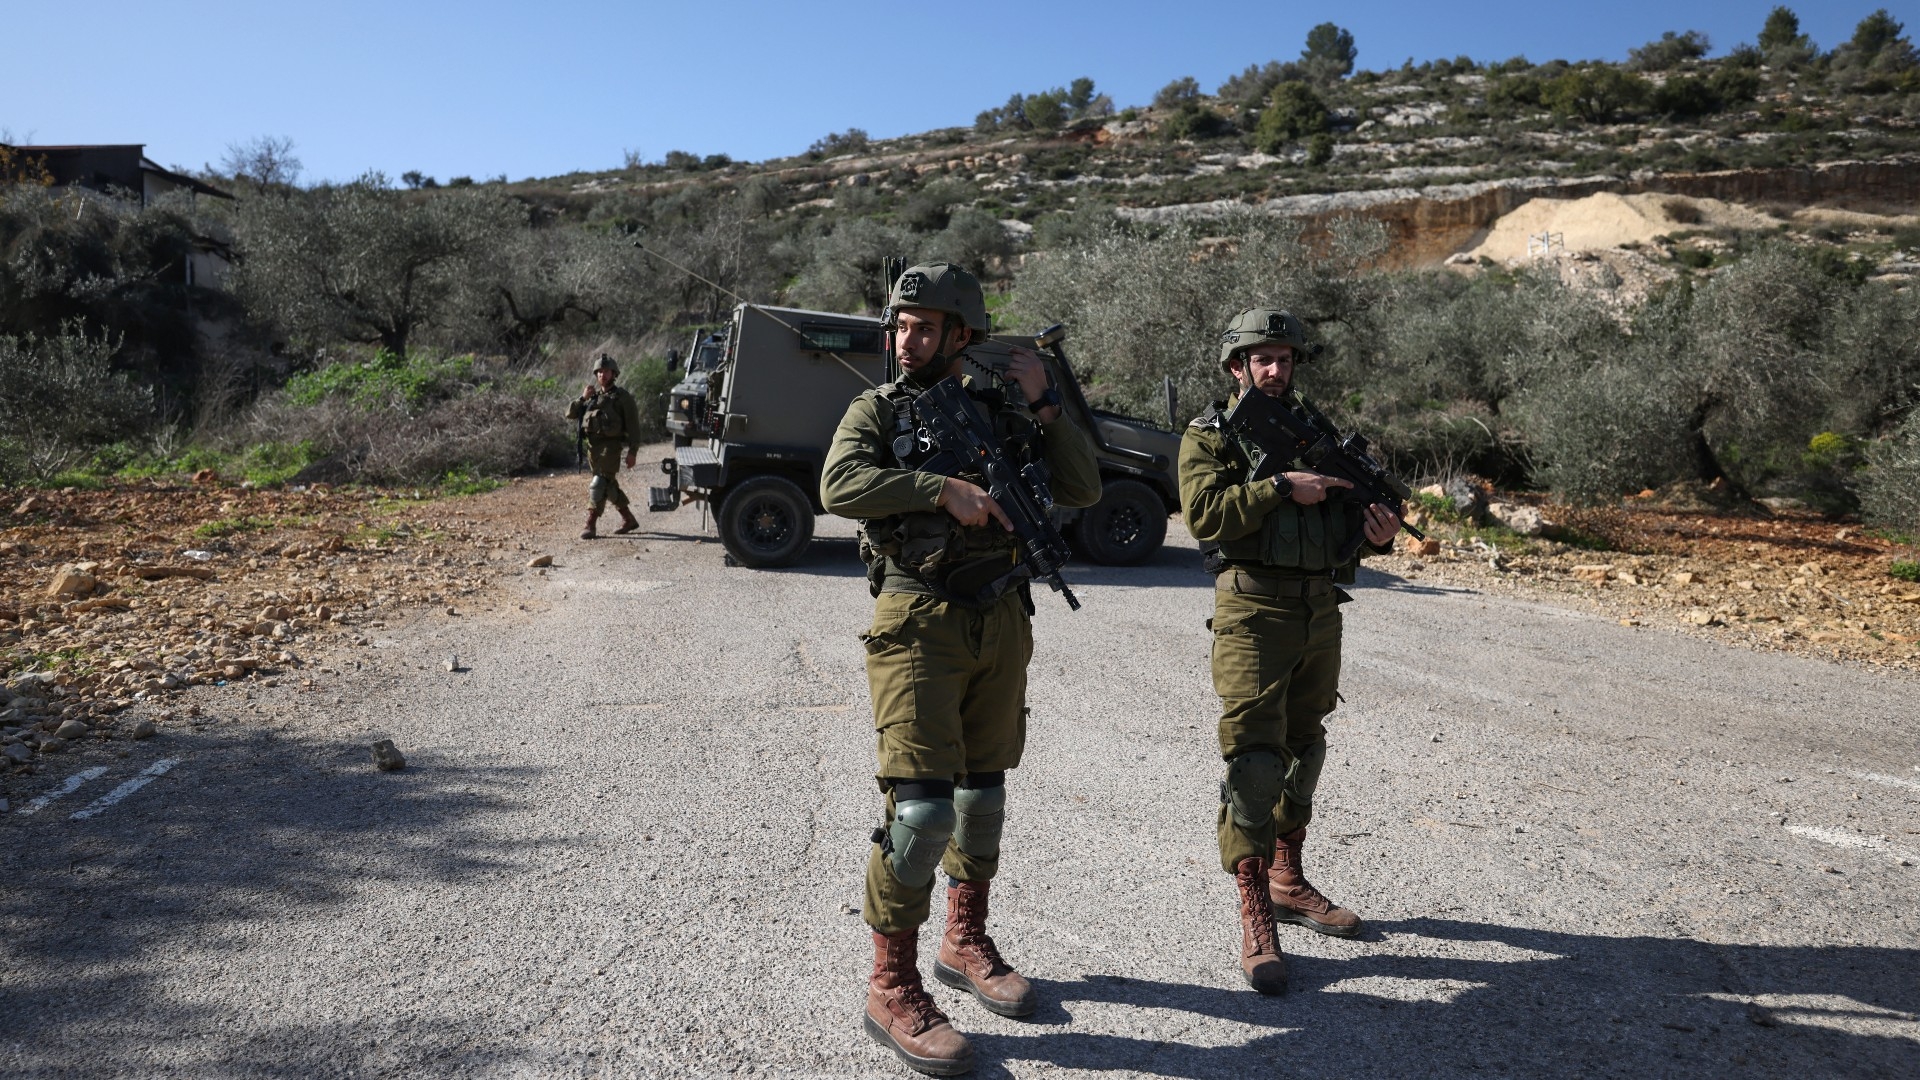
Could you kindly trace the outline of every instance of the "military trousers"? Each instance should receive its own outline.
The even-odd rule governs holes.
[[[970,774],[1005,772],[1019,765],[1026,737],[1026,672],[1032,651],[1031,625],[1020,594],[1016,591],[983,608],[971,608],[916,593],[882,592],[876,600],[874,622],[864,641],[877,743],[877,774],[883,786],[894,780],[960,781]],[[873,845],[866,875],[865,922],[882,933],[899,933],[926,922],[933,883],[916,888],[897,879],[880,844]],[[941,865],[952,878],[973,881],[989,880],[997,873],[998,856],[970,855],[949,844]],[[892,821],[894,798],[889,789],[886,802],[887,821]]]
[[[1217,736],[1224,761],[1255,750],[1279,755],[1288,777],[1266,827],[1253,831],[1238,824],[1224,798],[1216,820],[1222,868],[1230,872],[1249,855],[1271,860],[1275,837],[1307,825],[1311,817],[1312,797],[1325,751],[1325,718],[1337,707],[1342,625],[1338,592],[1324,579],[1307,583],[1322,586],[1316,595],[1260,595],[1257,587],[1241,589],[1230,569],[1216,590],[1211,666],[1215,690],[1223,703]],[[1291,592],[1308,592],[1295,580]]]
[[[592,475],[590,487],[591,508],[596,514],[602,511],[610,500],[617,509],[629,507],[629,500],[616,479],[621,466],[623,445],[619,440],[589,440],[587,451],[588,462]]]

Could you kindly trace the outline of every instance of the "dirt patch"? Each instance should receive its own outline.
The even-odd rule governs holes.
[[[56,756],[135,736],[137,726],[195,722],[198,705],[178,705],[188,688],[287,684],[314,690],[313,674],[366,646],[390,622],[432,609],[456,617],[478,604],[505,574],[525,572],[534,536],[557,540],[553,524],[572,476],[529,479],[481,496],[421,500],[408,492],[333,489],[253,490],[216,484],[146,483],[102,490],[0,491],[0,728],[0,793],[8,776],[36,772]]]
[[[1769,229],[1781,224],[1777,219],[1744,206],[1715,199],[1662,194],[1621,195],[1603,192],[1576,199],[1536,198],[1501,216],[1470,255],[1503,262],[1529,259],[1529,240],[1547,234],[1554,236],[1554,245],[1568,252],[1595,251],[1647,243],[1680,231],[1717,228],[1748,230]]]
[[[1574,542],[1522,538],[1500,529],[1429,523],[1442,549],[1429,557],[1409,554],[1410,542],[1403,536],[1399,553],[1371,565],[1411,578],[1514,591],[1603,613],[1629,625],[1676,631],[1764,650],[1791,652],[1920,672],[1920,585],[1891,576],[1894,560],[1916,558],[1914,546],[1809,512],[1732,511],[1643,496],[1609,508],[1571,508],[1517,496],[1501,496],[1508,501],[1533,503]]]

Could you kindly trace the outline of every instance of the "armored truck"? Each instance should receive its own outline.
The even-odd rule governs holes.
[[[724,328],[699,342],[690,354],[687,376],[668,398],[668,425],[675,435],[674,456],[659,463],[666,483],[649,491],[649,510],[667,511],[697,500],[713,506],[719,538],[732,560],[749,567],[787,566],[799,558],[813,534],[821,472],[833,433],[852,398],[887,379],[884,333],[879,318],[741,303]],[[1163,544],[1168,516],[1178,510],[1176,416],[1170,399],[1166,426],[1090,407],[1064,351],[1058,326],[1038,336],[998,335],[970,349],[967,373],[980,380],[1004,372],[1014,347],[1029,348],[1043,356],[1073,418],[1093,435],[1104,484],[1102,501],[1084,510],[1059,510],[1062,525],[1079,553],[1098,563],[1131,565],[1147,558]],[[709,346],[713,366],[694,371]]]

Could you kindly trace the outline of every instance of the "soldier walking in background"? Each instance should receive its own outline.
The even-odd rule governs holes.
[[[609,498],[623,521],[616,534],[635,532],[639,523],[629,509],[629,501],[617,479],[624,447],[626,467],[635,467],[640,424],[637,402],[629,391],[615,384],[620,368],[610,355],[602,354],[593,367],[593,381],[586,384],[581,396],[568,404],[567,419],[581,423],[587,443],[587,456],[592,475],[590,490],[591,505],[581,539],[597,538],[597,522]]]
[[[1229,403],[1218,403],[1186,429],[1178,467],[1185,520],[1216,576],[1211,675],[1223,705],[1217,736],[1226,767],[1216,825],[1222,866],[1237,881],[1242,929],[1241,969],[1251,987],[1266,995],[1284,991],[1287,971],[1275,937],[1275,918],[1344,938],[1360,933],[1360,916],[1328,900],[1305,878],[1301,859],[1314,796],[1327,751],[1324,719],[1337,706],[1344,592],[1336,586],[1354,581],[1356,560],[1338,564],[1338,555],[1357,529],[1377,552],[1389,551],[1400,521],[1389,509],[1344,499],[1351,482],[1314,473],[1297,461],[1273,478],[1247,482],[1260,452],[1221,427]],[[1311,359],[1301,321],[1283,310],[1250,309],[1233,318],[1220,340],[1220,363],[1237,384],[1235,395],[1261,392],[1295,407],[1306,400],[1291,385],[1295,362]]]
[[[974,274],[941,262],[913,267],[899,277],[884,316],[903,375],[853,401],[834,436],[823,472],[821,501],[829,512],[862,520],[862,550],[876,602],[873,625],[864,638],[878,746],[877,779],[886,796],[886,822],[876,830],[867,869],[864,913],[876,952],[863,1023],[871,1036],[915,1069],[946,1076],[970,1070],[974,1051],[926,992],[917,963],[918,928],[928,919],[936,869],[948,872],[947,925],[933,970],[941,982],[970,992],[990,1012],[1026,1016],[1037,1006],[1033,988],[1003,959],[986,927],[989,882],[997,873],[1007,771],[1019,764],[1024,746],[1026,670],[1032,651],[1027,573],[1004,511],[976,482],[915,468],[934,451],[914,418],[914,398],[957,370],[959,354],[990,331],[983,293]],[[1091,438],[1063,413],[1042,361],[1031,352],[1016,351],[1007,376],[1029,404],[1022,409],[997,390],[967,385],[977,404],[989,415],[1010,456],[1046,461],[1059,505],[1084,508],[1100,499],[1101,484]]]

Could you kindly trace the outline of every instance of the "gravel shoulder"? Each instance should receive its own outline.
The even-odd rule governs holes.
[[[578,480],[563,475],[424,510],[465,519],[492,556],[473,595],[371,611],[303,653],[300,674],[170,691],[157,738],[110,740],[13,780],[0,837],[0,992],[8,1004],[0,1071],[17,1076],[303,1076],[904,1075],[857,1028],[868,946],[857,913],[865,839],[878,814],[860,645],[870,608],[847,523],[827,519],[802,566],[768,573],[726,568],[695,507],[647,518],[640,536],[577,542]],[[1039,595],[1028,758],[1014,774],[995,932],[1046,1002],[1029,1023],[993,1017],[947,990],[934,991],[980,1048],[980,1076],[1910,1075],[1920,1035],[1920,753],[1907,674],[1719,643],[1385,563],[1365,575],[1347,614],[1347,671],[1307,865],[1320,886],[1373,923],[1358,942],[1284,932],[1294,983],[1286,997],[1259,999],[1238,982],[1232,890],[1215,857],[1211,825],[1219,773],[1207,659],[1210,585],[1179,528],[1147,567],[1071,569],[1082,613]],[[166,760],[175,764],[94,816],[69,817]],[[376,773],[366,747],[386,737],[408,755],[405,771]],[[90,767],[107,771],[28,815],[18,811]]]

